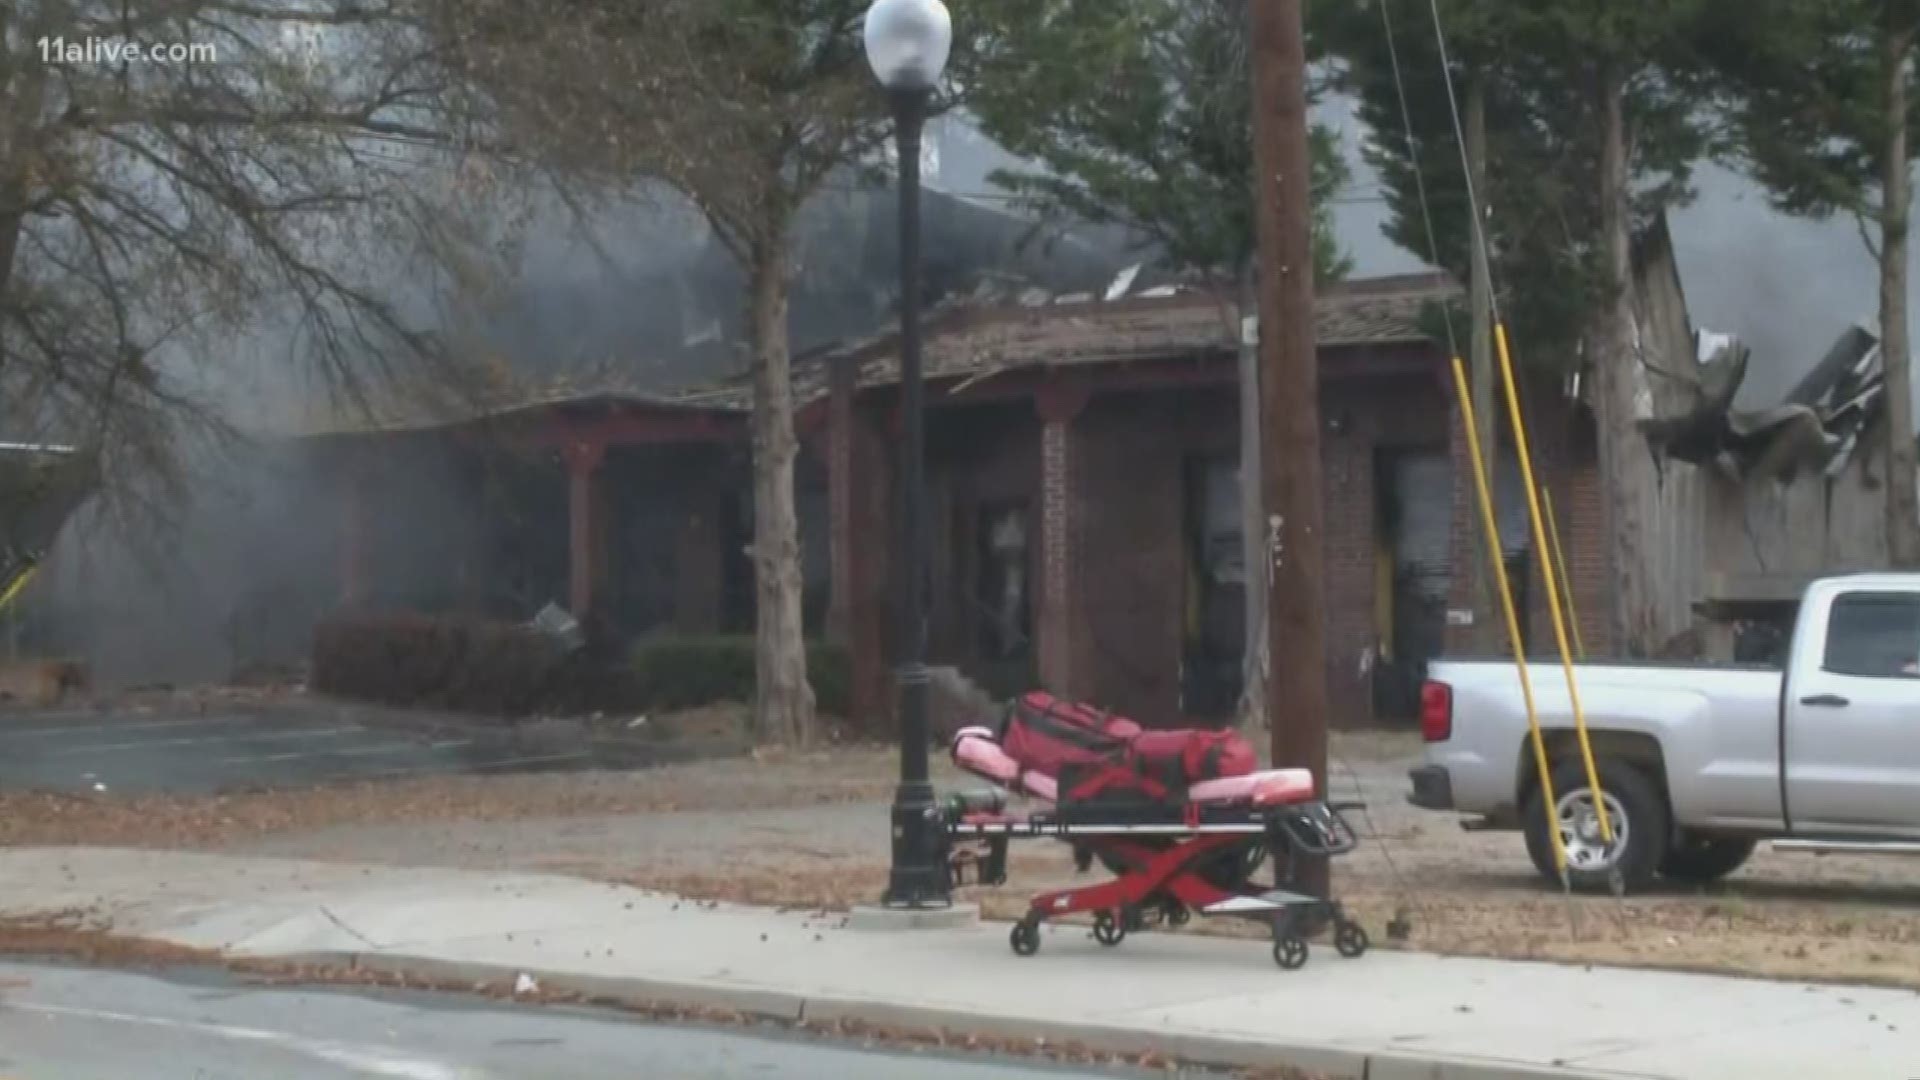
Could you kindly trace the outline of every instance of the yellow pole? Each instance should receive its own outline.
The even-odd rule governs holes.
[[[1546,554],[1549,562],[1543,577],[1580,747],[1600,826],[1603,843],[1611,845],[1614,837],[1587,731],[1573,668],[1567,633],[1543,522],[1539,496],[1531,466],[1531,457],[1514,376],[1504,322],[1495,322],[1495,337],[1524,484],[1528,498],[1535,549]]]
[[[1552,547],[1552,554],[1566,606],[1567,618],[1577,658],[1584,661],[1586,657],[1566,559],[1557,528],[1557,517],[1549,490],[1543,488],[1541,494],[1548,532]]]
[[[1556,871],[1564,878],[1566,867],[1564,840],[1559,830],[1551,775],[1529,676],[1522,636],[1500,545],[1497,523],[1488,486],[1475,416],[1464,366],[1459,358],[1454,357],[1453,369],[1467,435],[1475,485],[1492,563],[1522,691],[1536,764],[1540,777],[1548,834],[1551,839]]]
[[[17,576],[13,583],[5,589],[4,593],[0,595],[0,609],[3,609],[12,603],[17,596],[34,575],[37,568],[28,568]]]

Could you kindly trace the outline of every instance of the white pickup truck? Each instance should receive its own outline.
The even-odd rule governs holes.
[[[1920,574],[1880,573],[1820,579],[1804,592],[1783,668],[1739,664],[1577,663],[1574,673],[1615,838],[1604,844],[1576,737],[1566,678],[1557,658],[1529,659],[1528,673],[1551,762],[1558,828],[1565,841],[1572,884],[1582,890],[1645,887],[1656,875],[1680,882],[1706,882],[1734,872],[1762,839],[1787,840],[1809,849],[1920,852]],[[1535,866],[1557,881],[1517,667],[1510,661],[1435,660],[1421,695],[1425,763],[1410,773],[1415,806],[1469,815],[1468,828],[1519,828]]]

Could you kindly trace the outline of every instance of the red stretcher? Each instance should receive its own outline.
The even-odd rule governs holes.
[[[1097,861],[1114,876],[1095,885],[1041,892],[1009,934],[1014,953],[1029,957],[1040,949],[1040,924],[1068,915],[1092,914],[1095,939],[1115,947],[1131,932],[1186,925],[1194,914],[1261,920],[1271,926],[1274,962],[1287,971],[1303,967],[1309,959],[1308,939],[1331,927],[1334,947],[1344,957],[1356,958],[1368,951],[1368,934],[1335,900],[1306,893],[1296,885],[1298,862],[1305,856],[1336,857],[1354,849],[1357,839],[1337,808],[1318,798],[1307,770],[1249,771],[1183,783],[1157,783],[1155,765],[1128,759],[1140,729],[1131,722],[1092,714],[1070,725],[1103,733],[1118,726],[1109,741],[1090,737],[1052,771],[1034,767],[1030,732],[972,726],[956,733],[950,748],[959,767],[996,785],[995,790],[953,797],[943,810],[950,877],[955,885],[1005,885],[1008,847],[1012,841],[1044,838],[1069,843],[1082,873]],[[1057,721],[1060,702],[1030,694],[1021,704],[1045,710]],[[1256,883],[1255,875],[1268,862],[1273,864],[1271,887]],[[1146,733],[1161,745],[1176,744],[1181,733]],[[1024,811],[1009,810],[1007,796],[1022,796],[1032,805]],[[1066,726],[1056,730],[1078,740]]]

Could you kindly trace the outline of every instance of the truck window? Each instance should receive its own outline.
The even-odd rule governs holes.
[[[1878,678],[1920,678],[1920,595],[1855,593],[1838,596],[1831,606],[1823,664],[1825,671],[1848,676]]]

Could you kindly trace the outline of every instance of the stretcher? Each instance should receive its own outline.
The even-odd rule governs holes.
[[[956,886],[1006,884],[1008,846],[1015,841],[1050,839],[1070,844],[1082,873],[1097,861],[1114,877],[1098,884],[1039,893],[1009,933],[1016,955],[1031,956],[1040,950],[1042,923],[1068,916],[1091,914],[1095,940],[1117,947],[1131,932],[1186,925],[1194,915],[1251,919],[1271,927],[1273,960],[1284,970],[1299,969],[1309,960],[1308,939],[1331,927],[1334,947],[1343,956],[1356,959],[1369,949],[1368,933],[1333,899],[1312,895],[1296,885],[1298,864],[1305,857],[1337,857],[1357,847],[1356,836],[1337,808],[1316,797],[1311,772],[1292,769],[1260,771],[1197,781],[1179,791],[1139,797],[1110,792],[1092,801],[1063,796],[1063,778],[1028,766],[1006,751],[1000,734],[985,726],[959,730],[951,744],[952,759],[964,770],[996,785],[993,790],[953,796],[943,810],[950,880]],[[1271,862],[1273,886],[1258,885],[1254,874]],[[1009,795],[1028,800],[1026,810],[1009,810]]]

